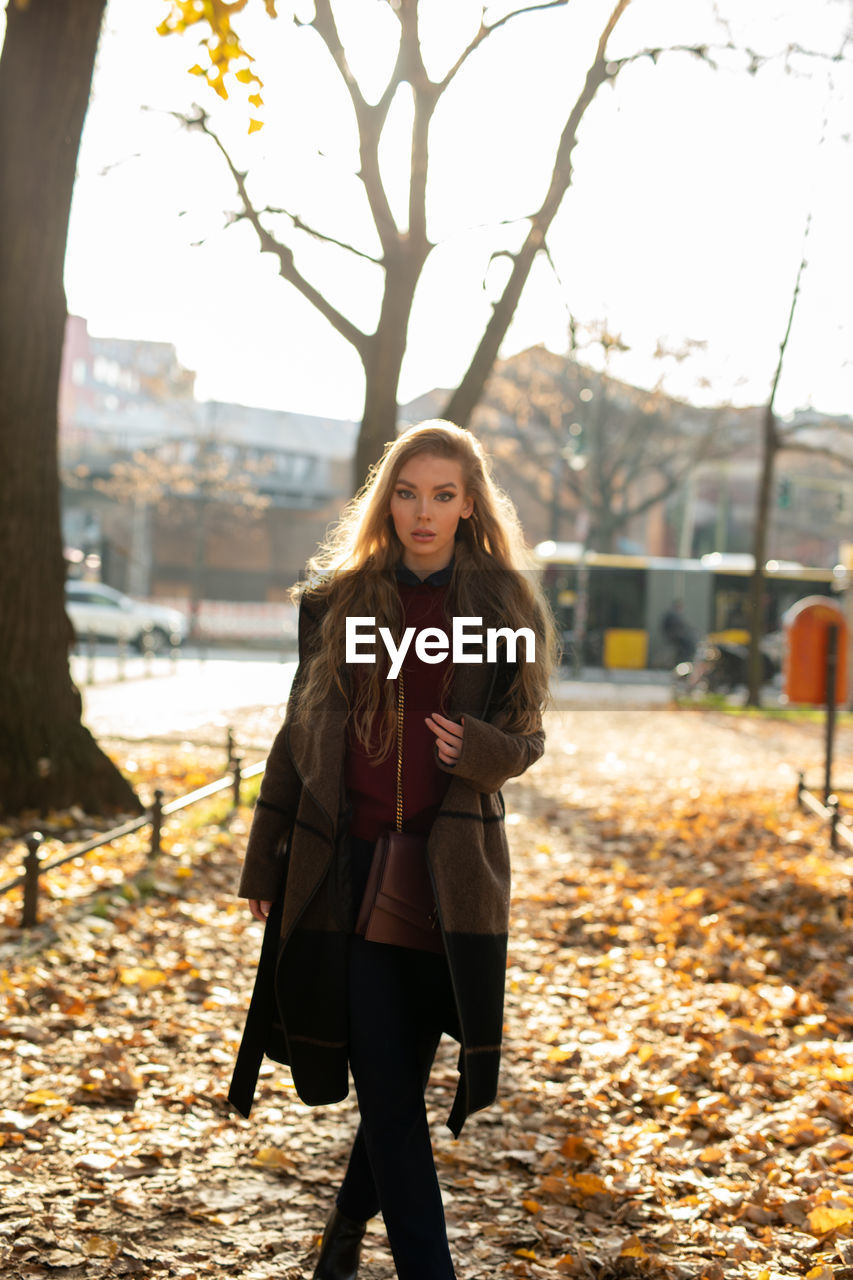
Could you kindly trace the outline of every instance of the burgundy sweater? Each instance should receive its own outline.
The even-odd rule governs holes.
[[[447,714],[440,700],[441,687],[450,658],[449,652],[438,663],[430,664],[420,661],[415,653],[414,636],[402,666],[404,683],[403,776],[403,830],[427,834],[438,811],[452,777],[437,767],[434,750],[435,736],[423,721],[434,711]],[[355,837],[374,842],[382,831],[396,826],[395,808],[397,755],[395,746],[385,761],[377,764],[356,739],[351,726],[347,734],[345,766],[345,785],[352,808],[349,832]],[[402,565],[397,569],[397,584],[404,611],[406,627],[438,627],[450,636],[450,626],[444,612],[444,603],[453,562],[421,582]],[[372,744],[377,745],[379,736],[377,716],[372,733]],[[382,643],[377,633],[377,647]]]

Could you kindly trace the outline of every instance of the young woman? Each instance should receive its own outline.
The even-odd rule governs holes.
[[[361,1118],[344,1179],[324,1234],[315,1280],[349,1280],[356,1275],[366,1222],[381,1210],[400,1280],[446,1280],[454,1276],[426,1117],[424,1090],[442,1032],[459,1040],[459,1083],[447,1125],[457,1137],[468,1114],[494,1101],[499,1070],[510,882],[501,785],[540,758],[544,741],[541,723],[554,656],[554,633],[511,502],[495,485],[479,442],[466,430],[435,420],[410,429],[391,444],[309,568],[310,579],[300,587],[299,660],[283,727],[272,746],[255,813],[239,890],[266,929],[256,984],[229,1097],[248,1116],[262,1055],[290,1065],[297,1093],[307,1104],[328,1104],[346,1097],[351,1068]],[[425,854],[440,926],[440,953],[367,940],[354,930],[378,836],[396,824],[399,782],[404,830],[428,837]],[[475,640],[501,628],[529,631],[514,651],[506,634],[490,647]],[[452,651],[453,619],[466,619],[465,650]],[[401,744],[397,740],[400,682],[404,691]]]

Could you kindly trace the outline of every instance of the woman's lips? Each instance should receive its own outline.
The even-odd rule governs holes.
[[[414,538],[420,541],[428,541],[435,537],[433,532],[419,531],[414,531],[412,535]]]

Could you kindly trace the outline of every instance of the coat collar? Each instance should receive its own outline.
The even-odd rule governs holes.
[[[395,572],[397,582],[405,585],[418,586],[424,585],[439,586],[449,583],[452,573],[455,557],[452,557],[448,564],[442,568],[432,573],[422,580],[400,560],[397,564]]]

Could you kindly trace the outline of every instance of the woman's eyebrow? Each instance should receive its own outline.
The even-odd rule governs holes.
[[[456,489],[456,482],[448,481],[437,485],[433,486],[434,491],[447,488],[451,488]],[[413,490],[417,490],[417,485],[404,479],[403,477],[398,477],[397,485],[404,485]]]

